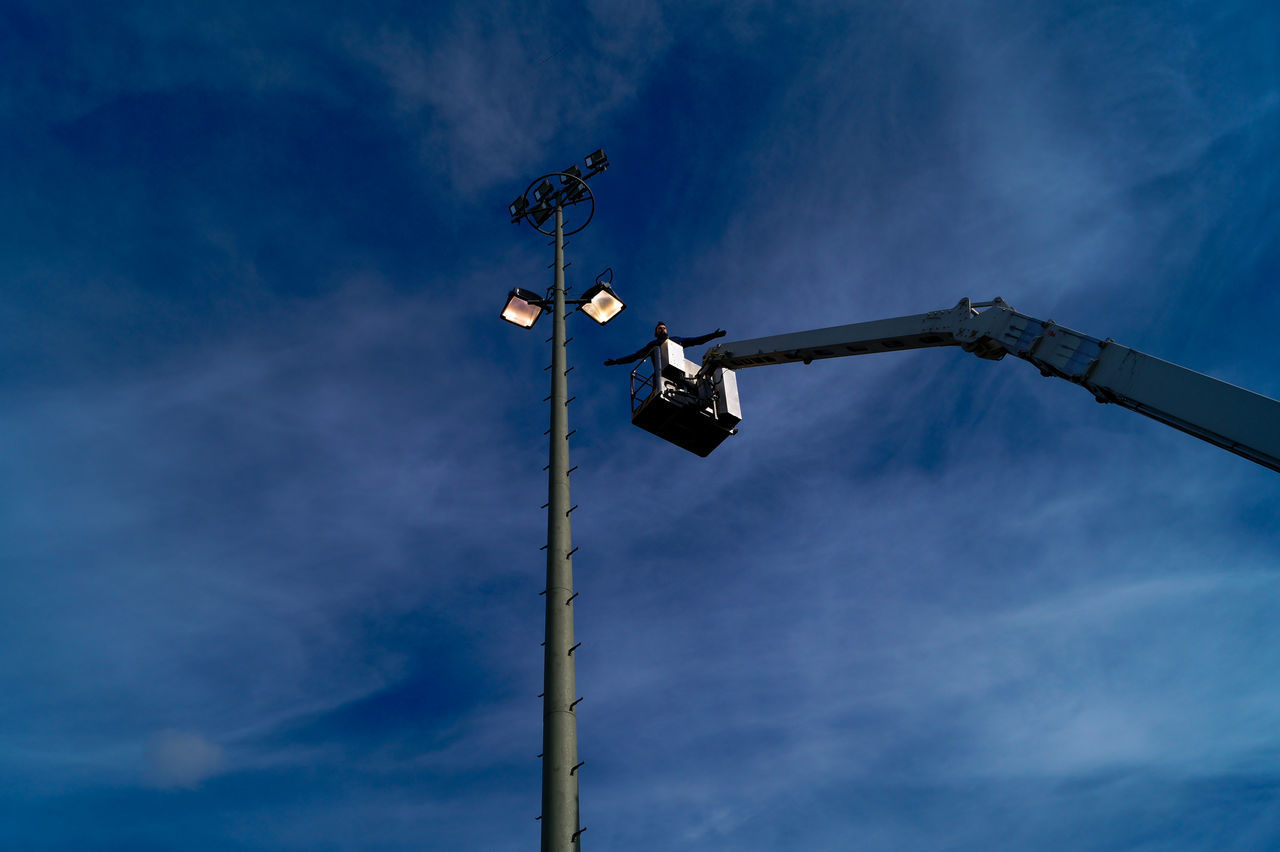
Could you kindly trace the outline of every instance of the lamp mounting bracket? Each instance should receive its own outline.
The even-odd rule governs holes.
[[[522,197],[530,202],[518,216],[513,217],[513,223],[524,217],[534,229],[545,235],[554,236],[555,230],[544,230],[543,226],[558,208],[563,209],[585,203],[589,204],[587,215],[581,223],[564,230],[562,236],[570,236],[584,229],[592,220],[595,210],[595,200],[586,179],[604,170],[595,169],[580,177],[567,172],[556,172],[544,174],[531,182]],[[551,178],[558,178],[559,186],[540,199],[533,195],[535,189],[545,183],[552,183]]]

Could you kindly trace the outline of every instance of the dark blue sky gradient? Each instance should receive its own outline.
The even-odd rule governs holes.
[[[1280,845],[1280,483],[1273,473],[1017,363],[936,350],[743,371],[741,432],[704,461],[629,426],[626,371],[599,365],[642,344],[659,318],[680,335],[725,328],[734,340],[932,310],[1000,295],[1019,309],[1280,398],[1273,318],[1280,315],[1280,12],[1264,2],[693,3],[372,3],[362,4],[3,3],[0,17],[0,593],[0,848],[30,850],[516,850],[536,845],[541,734],[546,332],[521,332],[497,320],[507,288],[549,285],[547,239],[507,221],[506,206],[531,180],[604,147],[613,167],[594,181],[596,219],[569,244],[569,283],[581,291],[607,266],[629,309],[607,328],[571,318],[574,537],[584,845],[606,850],[947,849],[1273,849]]]

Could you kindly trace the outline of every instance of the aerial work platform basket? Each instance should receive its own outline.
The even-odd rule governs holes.
[[[701,457],[706,457],[729,436],[735,434],[741,415],[735,374],[732,369],[717,367],[699,381],[699,366],[686,360],[681,346],[667,339],[632,371],[630,392],[633,424]]]

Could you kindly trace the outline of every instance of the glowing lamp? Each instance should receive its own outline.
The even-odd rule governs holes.
[[[543,300],[535,293],[519,288],[513,288],[510,293],[506,305],[501,314],[501,318],[513,324],[526,329],[533,326],[543,311]]]
[[[584,293],[584,301],[580,309],[599,324],[604,325],[624,310],[626,306],[608,284],[601,282],[597,282]]]

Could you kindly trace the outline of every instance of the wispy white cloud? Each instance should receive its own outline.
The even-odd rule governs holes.
[[[1003,2],[969,6],[915,2],[878,15],[832,15],[825,23],[847,37],[822,41],[779,97],[757,105],[773,118],[762,125],[794,128],[785,135],[764,130],[741,163],[739,214],[725,226],[721,247],[697,261],[693,280],[725,283],[755,295],[723,304],[727,322],[759,335],[763,321],[814,326],[836,312],[853,320],[947,307],[959,298],[1001,295],[1028,312],[1053,312],[1121,285],[1129,315],[1111,320],[1122,328],[1147,325],[1154,311],[1166,312],[1166,296],[1217,222],[1237,204],[1202,164],[1215,144],[1266,116],[1276,103],[1276,87],[1260,80],[1235,87],[1225,102],[1214,94],[1224,78],[1237,72],[1208,59],[1231,42],[1203,44],[1195,23],[1168,7],[1101,8],[1057,19]],[[1151,190],[1162,182],[1182,187],[1176,194]],[[858,35],[870,27],[878,34],[875,43]],[[1077,314],[1074,322],[1086,324],[1095,317]]]
[[[3,427],[9,480],[19,488],[3,506],[0,521],[10,532],[9,599],[27,603],[6,616],[6,633],[16,644],[43,646],[41,658],[9,657],[6,677],[44,684],[9,707],[10,722],[41,742],[50,706],[80,717],[83,748],[102,748],[137,725],[163,726],[184,718],[216,737],[258,734],[262,728],[358,698],[402,676],[405,647],[365,656],[359,624],[393,618],[471,580],[446,568],[462,552],[488,547],[483,535],[472,537],[464,520],[490,511],[500,482],[499,460],[488,454],[498,422],[480,415],[486,385],[472,365],[439,362],[439,353],[457,342],[447,320],[448,305],[401,299],[358,287],[322,305],[312,306],[266,342],[220,341],[200,349],[191,359],[88,388],[53,392],[8,410]],[[419,375],[418,392],[385,394],[387,374]],[[457,416],[474,420],[466,436],[449,425]],[[430,320],[442,323],[426,338],[419,332]],[[414,556],[424,546],[440,561]]]
[[[565,164],[545,162],[550,141],[592,126],[629,102],[643,83],[650,65],[660,61],[670,42],[661,3],[593,3],[583,16],[549,19],[520,3],[502,3],[481,10],[459,7],[448,15],[441,28],[422,31],[383,29],[375,33],[353,33],[346,40],[352,55],[380,69],[409,131],[420,135],[422,156],[433,171],[465,197],[538,165],[557,167]]]

